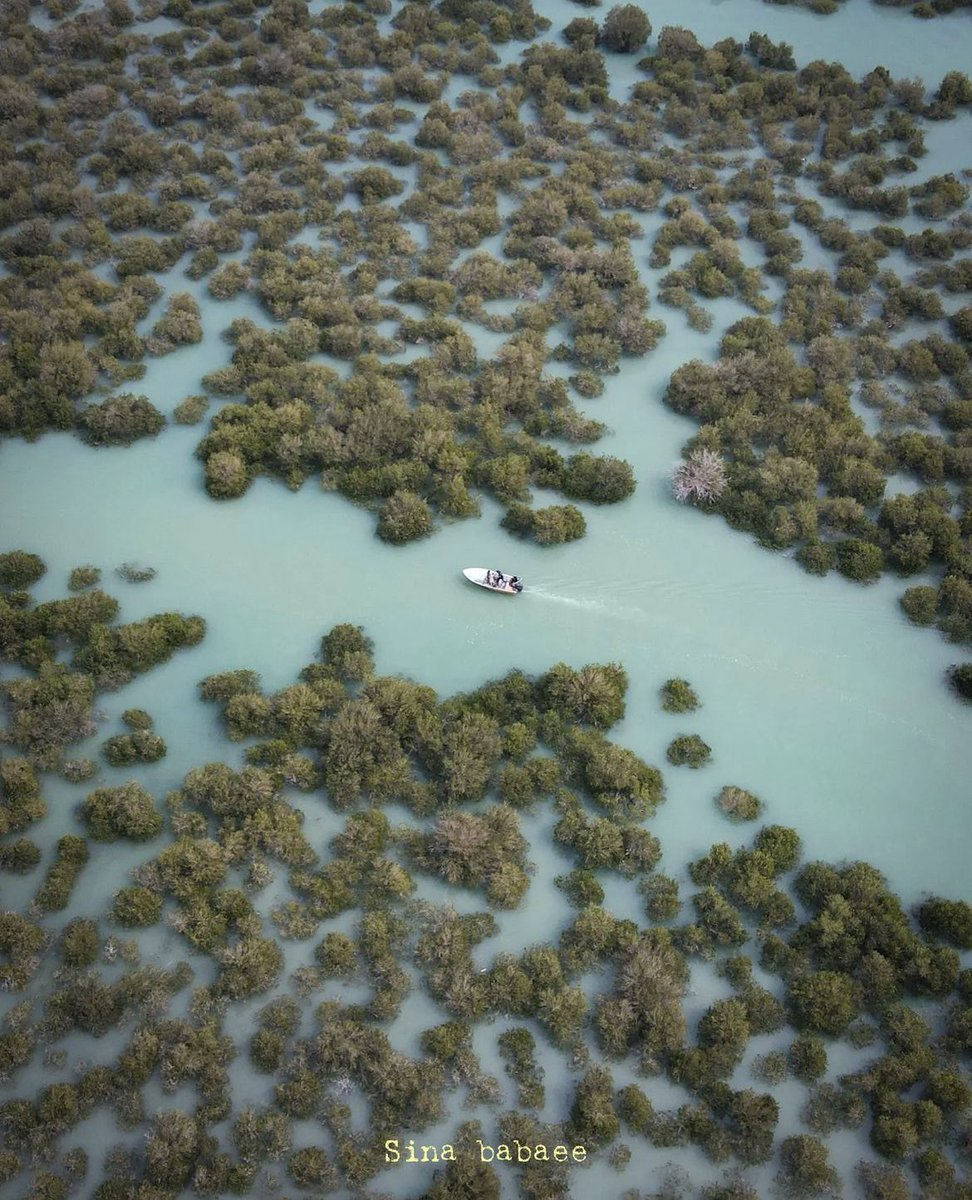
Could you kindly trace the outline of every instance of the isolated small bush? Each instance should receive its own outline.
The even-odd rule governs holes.
[[[757,796],[747,790],[727,784],[716,798],[716,804],[724,814],[734,821],[740,822],[754,820],[760,816],[762,809],[762,803]]]

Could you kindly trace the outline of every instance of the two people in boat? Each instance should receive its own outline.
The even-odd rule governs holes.
[[[500,570],[491,570],[487,569],[486,578],[486,582],[489,586],[507,589],[511,588],[515,590],[519,581],[517,576],[514,575],[507,579]]]

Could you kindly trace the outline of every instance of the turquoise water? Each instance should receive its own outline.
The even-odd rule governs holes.
[[[972,759],[967,713],[942,687],[941,672],[961,655],[932,632],[911,628],[896,605],[902,584],[889,578],[865,589],[835,577],[820,580],[668,497],[667,475],[693,425],[663,409],[659,399],[670,371],[687,357],[709,353],[716,334],[692,335],[673,312],[668,337],[646,362],[629,362],[586,411],[611,427],[597,449],[629,457],[638,472],[639,490],[624,505],[587,509],[588,536],[578,544],[548,549],[513,542],[498,526],[499,507],[486,502],[482,520],[449,525],[427,541],[394,550],[372,536],[373,516],[308,482],[298,494],[261,479],[241,501],[217,505],[205,496],[192,452],[200,431],[172,426],[155,441],[124,449],[87,449],[65,434],[3,448],[0,503],[17,542],[42,554],[50,568],[40,594],[57,595],[71,566],[84,561],[110,568],[123,561],[147,562],[159,570],[151,584],[117,585],[126,618],[171,608],[203,614],[210,626],[204,644],[103,702],[109,712],[144,703],[171,746],[169,758],[144,772],[160,785],[173,786],[184,764],[200,761],[219,743],[198,739],[215,718],[194,699],[194,682],[214,670],[251,665],[277,688],[314,655],[319,635],[338,620],[362,623],[376,642],[379,670],[412,675],[446,693],[521,666],[535,672],[555,662],[623,661],[631,678],[628,715],[615,736],[655,763],[686,720],[660,713],[655,690],[675,673],[691,679],[705,704],[692,723],[715,750],[711,765],[687,778],[674,772],[668,801],[656,822],[673,865],[727,833],[709,803],[724,782],[738,783],[765,797],[770,818],[799,827],[813,856],[870,858],[911,899],[925,887],[960,896],[966,891],[967,781]],[[198,347],[162,359],[144,386],[158,407],[168,409],[197,387],[206,352]],[[516,601],[474,590],[458,575],[461,566],[494,564],[521,574],[529,588]],[[724,325],[744,311],[723,301]],[[213,361],[222,361],[226,347],[207,343]],[[219,307],[206,317],[207,329],[221,325]]]
[[[297,493],[260,479],[241,501],[216,505],[201,491],[201,468],[192,455],[202,428],[169,427],[156,441],[124,449],[91,450],[64,434],[0,447],[0,541],[41,553],[50,570],[36,591],[41,599],[63,594],[67,572],[80,562],[100,565],[126,620],[171,608],[203,615],[210,625],[204,643],[100,702],[106,716],[90,754],[128,706],[146,707],[169,744],[169,756],[154,766],[101,773],[107,783],[135,775],[161,797],[190,767],[228,753],[214,709],[197,701],[196,682],[211,672],[244,666],[258,669],[268,690],[284,685],[314,656],[320,635],[338,621],[361,623],[375,642],[379,672],[408,674],[446,693],[475,686],[516,666],[539,672],[555,662],[623,661],[631,679],[627,716],[611,735],[658,765],[675,733],[698,731],[713,748],[712,764],[696,772],[667,770],[668,798],[651,825],[665,848],[661,869],[684,879],[683,865],[715,841],[748,839],[718,816],[711,799],[728,782],[756,791],[766,802],[766,818],[800,830],[807,857],[867,859],[882,869],[908,904],[926,889],[968,899],[969,791],[972,761],[969,715],[942,686],[942,671],[962,656],[933,633],[910,627],[896,604],[903,584],[890,578],[865,589],[838,578],[817,579],[668,496],[668,473],[695,426],[664,409],[661,399],[670,372],[689,357],[713,357],[721,330],[749,310],[720,300],[711,334],[692,333],[679,312],[654,306],[669,334],[648,360],[627,362],[600,399],[581,406],[611,429],[596,450],[627,457],[637,469],[638,491],[623,505],[586,510],[588,537],[552,550],[513,542],[499,527],[500,507],[484,501],[482,520],[453,524],[422,543],[394,550],[373,537],[374,517],[309,482]],[[967,68],[968,19],[927,23],[856,0],[830,19],[746,0],[691,4],[663,0],[649,7],[656,34],[665,23],[689,25],[706,41],[759,29],[794,45],[798,60],[840,57],[855,75],[880,62],[896,73],[937,81],[946,70]],[[229,347],[218,336],[237,315],[267,321],[249,299],[220,305],[175,270],[168,286],[199,297],[207,340],[152,363],[140,389],[165,413],[200,386],[200,375],[229,361]],[[524,819],[537,869],[524,910],[502,917],[500,936],[480,948],[485,956],[555,938],[568,918],[552,879],[569,864],[550,843],[548,815]],[[92,858],[67,916],[97,914],[146,851],[92,845]],[[963,119],[932,129],[921,176],[968,166],[969,122]],[[693,1154],[659,1150],[619,1178],[600,1165],[584,1178],[584,1188],[650,1186],[653,1167],[669,1158],[700,1168]],[[527,591],[514,601],[466,585],[458,572],[466,565],[497,565],[526,579]],[[52,811],[37,833],[47,846],[72,827],[80,790],[54,780],[46,786]],[[704,704],[688,718],[661,713],[656,690],[672,674],[689,678]],[[547,1073],[547,1120],[562,1114],[570,1079],[560,1056],[537,1046]],[[415,991],[392,1035],[395,1045],[414,1052],[414,1031],[429,1022],[430,1003]],[[243,1056],[232,1067],[235,1101],[266,1101],[266,1079],[253,1077]],[[727,987],[702,966],[686,1004],[690,1021]],[[71,1144],[125,1140],[103,1112],[76,1130]],[[311,839],[322,848],[338,823],[329,811],[302,798]],[[158,578],[137,587],[114,580],[110,569],[125,560],[153,565]],[[619,916],[638,916],[640,905],[629,883],[611,884],[606,905]],[[144,954],[163,963],[186,954],[176,935],[161,930]],[[485,1068],[503,1077],[494,1049],[501,1023],[476,1033]],[[779,1087],[782,1133],[794,1128],[801,1088]],[[4,905],[18,906],[37,889],[37,875],[4,883]],[[398,1171],[375,1182],[398,1196],[414,1192],[419,1177]],[[661,1079],[650,1086],[658,1107],[682,1103],[685,1094]],[[110,1039],[77,1039],[90,1061],[111,1061]],[[851,1165],[860,1155],[859,1140],[832,1138],[836,1160]],[[472,1110],[423,1135],[427,1142],[445,1141],[459,1120],[488,1114]],[[233,1012],[228,1029],[244,1031],[261,1000]],[[538,5],[558,24],[582,12],[573,5]],[[633,63],[611,64],[620,97],[634,76]],[[288,970],[307,957],[307,943],[287,943]],[[472,330],[482,354],[495,350],[495,336]],[[286,891],[281,874],[264,895],[268,906]],[[746,1062],[775,1042],[754,1037]],[[31,1067],[25,1086],[55,1077]],[[297,1145],[312,1143],[313,1128],[298,1126]],[[651,238],[633,247],[642,266],[647,260]],[[468,896],[458,906],[476,910],[482,901]],[[617,1087],[634,1078],[617,1067]]]

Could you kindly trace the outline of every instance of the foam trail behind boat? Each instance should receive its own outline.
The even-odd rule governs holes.
[[[541,585],[531,585],[527,582],[524,594],[567,606],[587,611],[597,611],[620,617],[642,617],[646,615],[641,608],[617,603],[612,599],[593,596],[575,596],[551,590]]]

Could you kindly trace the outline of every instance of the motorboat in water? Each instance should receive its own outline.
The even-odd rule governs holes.
[[[471,582],[492,591],[510,595],[518,595],[523,589],[523,584],[517,576],[504,573],[497,570],[478,567],[470,567],[463,569],[463,576]]]

